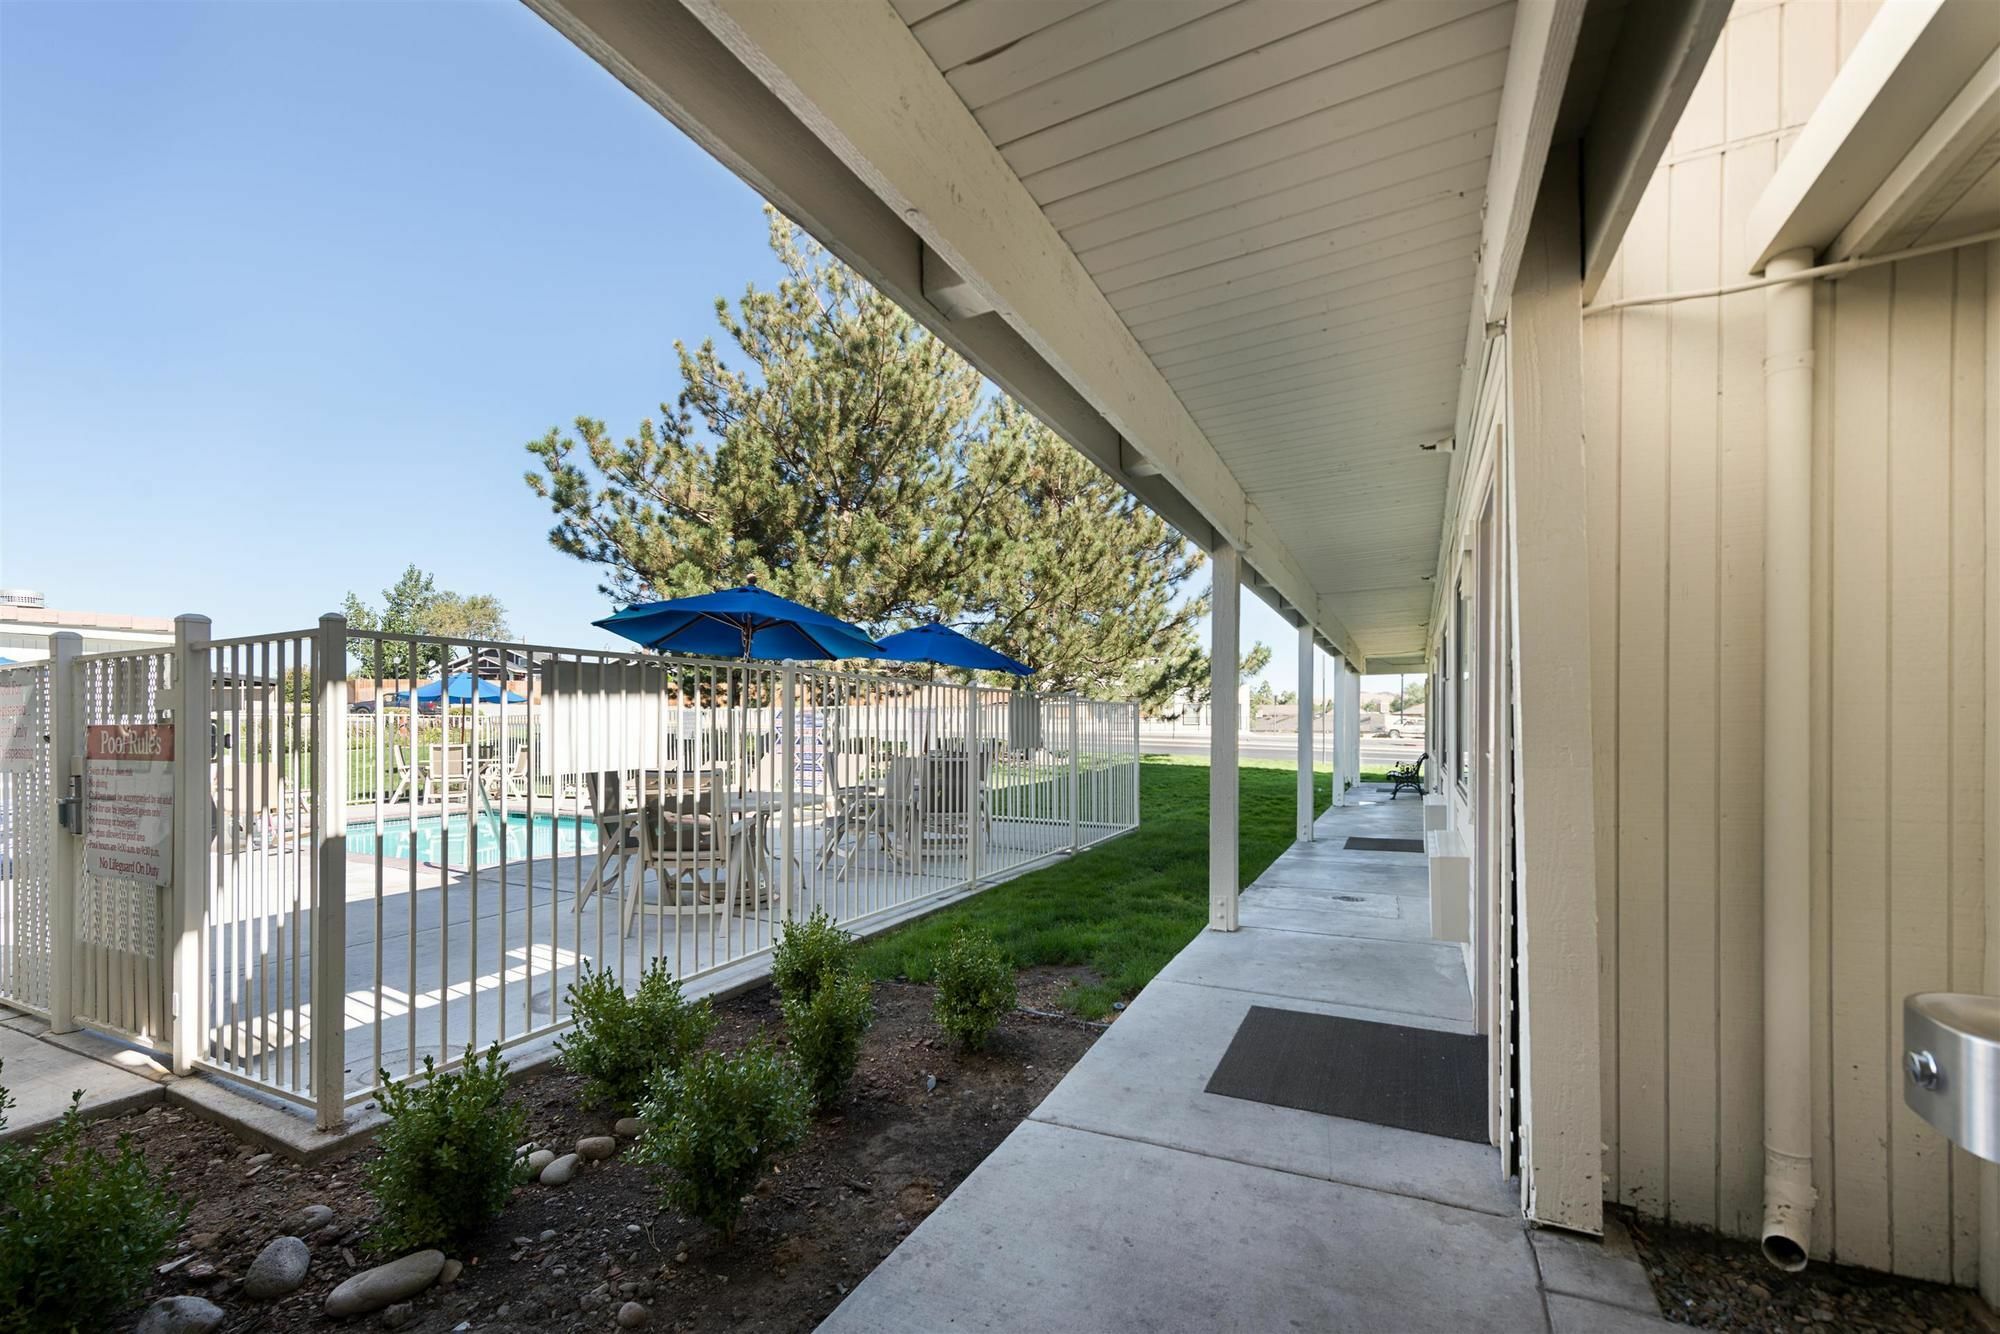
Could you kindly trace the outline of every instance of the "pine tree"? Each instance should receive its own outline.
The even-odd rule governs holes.
[[[733,365],[710,338],[694,349],[676,342],[681,388],[675,400],[620,442],[601,421],[585,417],[528,445],[540,464],[525,480],[556,514],[549,540],[560,550],[603,568],[602,590],[618,604],[693,594],[747,580],[880,633],[939,619],[1037,667],[1038,688],[1090,690],[1156,700],[1170,695],[1200,651],[1193,631],[1208,602],[1184,591],[1204,556],[1023,410],[996,392],[958,355],[772,210],[769,241],[786,274],[772,292],[751,286],[734,308],[718,299],[717,319],[743,364]]]

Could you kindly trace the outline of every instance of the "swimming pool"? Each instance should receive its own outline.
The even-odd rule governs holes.
[[[452,813],[448,828],[440,815],[418,817],[414,830],[408,817],[384,819],[379,825],[370,821],[350,821],[347,830],[348,855],[372,859],[379,849],[385,862],[415,861],[457,867],[498,865],[503,860],[520,861],[531,855],[538,860],[554,855],[588,854],[597,851],[596,825],[574,817],[518,812],[508,812],[503,823],[497,812],[480,813],[472,839],[476,862],[467,858],[468,833],[472,822],[467,812]]]

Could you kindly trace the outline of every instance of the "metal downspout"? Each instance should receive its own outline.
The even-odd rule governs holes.
[[[1813,411],[1813,281],[1808,278],[1767,288],[1765,380],[1766,397],[1763,850],[1763,1049],[1765,1144],[1763,1252],[1774,1265],[1792,1272],[1806,1267],[1816,1193],[1813,1182],[1810,1075],[1810,682],[1811,498]],[[1769,261],[1767,277],[1779,277],[1811,267],[1813,251],[1799,248]]]

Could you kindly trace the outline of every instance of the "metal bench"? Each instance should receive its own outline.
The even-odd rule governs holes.
[[[1420,755],[1415,762],[1395,764],[1388,773],[1392,783],[1391,800],[1402,791],[1407,789],[1420,794],[1424,792],[1423,770],[1427,755]]]

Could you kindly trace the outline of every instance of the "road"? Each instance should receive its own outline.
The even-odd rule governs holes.
[[[1423,748],[1420,735],[1401,738],[1383,738],[1365,737],[1361,738],[1360,755],[1362,767],[1370,770],[1415,760]],[[1209,754],[1209,737],[1191,732],[1177,734],[1146,729],[1141,731],[1141,752],[1189,755]],[[1296,733],[1256,733],[1243,736],[1239,748],[1240,757],[1273,760],[1292,760],[1296,755]]]

